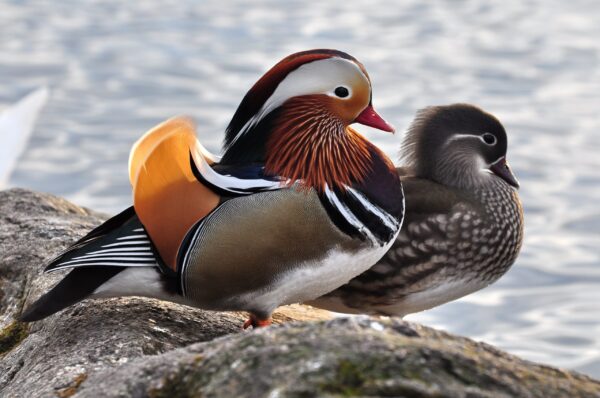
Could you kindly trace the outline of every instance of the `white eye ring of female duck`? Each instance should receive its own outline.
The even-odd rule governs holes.
[[[482,134],[480,138],[485,144],[489,146],[493,146],[497,144],[498,141],[495,135],[488,132],[486,132]]]

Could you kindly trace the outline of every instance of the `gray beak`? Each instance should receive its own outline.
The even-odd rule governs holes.
[[[507,162],[504,156],[497,161],[488,168],[495,174],[504,180],[510,185],[518,189],[520,185],[518,181],[514,175],[508,163]]]

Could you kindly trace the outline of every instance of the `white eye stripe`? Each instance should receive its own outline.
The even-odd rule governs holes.
[[[497,143],[497,139],[493,134],[489,133],[486,132],[481,135],[473,134],[456,134],[452,136],[446,141],[446,145],[450,143],[451,142],[465,138],[474,138],[479,140],[485,144],[485,145],[492,146],[496,144]],[[483,137],[486,135],[490,135],[494,139],[492,143],[487,143]]]
[[[448,144],[454,141],[455,141],[468,138],[476,138],[481,140],[481,138],[479,136],[470,134],[455,134],[447,139],[446,144]]]
[[[365,74],[355,62],[347,59],[335,57],[325,59],[313,61],[300,66],[295,70],[289,73],[280,83],[258,112],[251,118],[246,123],[240,130],[229,145],[230,147],[242,136],[254,126],[260,122],[263,118],[290,98],[303,95],[319,93],[337,96],[332,92],[342,84],[338,84],[332,88],[331,83],[337,81],[350,81],[356,78],[362,79],[371,86]]]

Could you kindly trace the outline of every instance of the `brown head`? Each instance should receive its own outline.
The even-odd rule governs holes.
[[[265,172],[292,180],[302,180],[306,186],[322,189],[325,185],[342,187],[361,180],[368,171],[373,150],[369,142],[348,126],[356,122],[390,132],[395,130],[377,114],[372,106],[371,82],[364,66],[348,54],[334,50],[311,50],[290,55],[278,63],[261,78],[245,96],[228,127],[225,142],[225,151],[222,162],[227,164],[253,162],[265,163]]]

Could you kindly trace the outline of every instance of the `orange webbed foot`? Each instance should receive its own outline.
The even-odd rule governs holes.
[[[255,314],[250,314],[249,319],[246,320],[243,325],[243,329],[248,329],[251,325],[254,329],[255,328],[265,327],[271,325],[272,321],[273,320],[269,317],[266,319],[261,319],[254,315]]]

